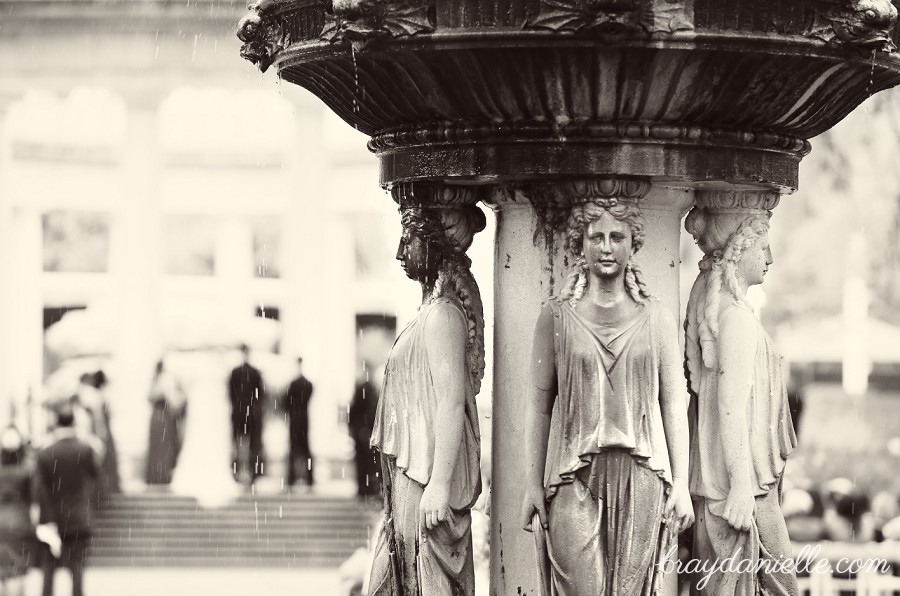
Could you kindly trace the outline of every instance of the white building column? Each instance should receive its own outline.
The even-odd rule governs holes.
[[[867,280],[866,240],[862,231],[856,231],[851,234],[847,247],[842,303],[843,348],[842,363],[842,385],[844,392],[851,396],[858,397],[865,395],[872,366],[867,335],[869,315],[869,294]]]
[[[252,226],[246,215],[229,213],[223,216],[217,231],[214,258],[216,279],[220,288],[218,295],[220,301],[223,316],[239,321],[253,316],[256,305],[250,291],[250,285],[254,276],[254,254],[253,250],[254,236]]]
[[[20,204],[14,200],[5,217],[1,215],[9,224],[2,250],[11,257],[4,267],[2,284],[10,291],[5,293],[3,332],[5,347],[2,365],[2,386],[5,394],[2,399],[4,411],[0,412],[0,420],[7,420],[11,401],[23,407],[30,395],[36,404],[42,400],[43,370],[43,306],[42,275],[43,269],[42,252],[42,215],[39,210]]]
[[[12,224],[12,212],[8,180],[10,165],[10,142],[5,133],[7,126],[7,115],[5,103],[0,103],[0,371],[14,371],[13,353],[13,338],[11,333],[12,317],[11,302],[15,285],[12,282],[12,268],[14,247],[11,236]],[[15,396],[11,377],[7,374],[0,374],[0,421],[4,419]]]
[[[155,363],[163,354],[161,310],[161,287],[163,267],[163,220],[158,199],[159,157],[157,130],[157,106],[139,103],[129,106],[126,137],[120,173],[121,199],[113,215],[110,239],[109,272],[116,285],[114,292],[115,303],[108,306],[114,319],[113,369],[108,393],[111,411],[111,425],[120,455],[120,472],[126,487],[130,481],[142,478],[149,416],[149,408],[146,401]]]
[[[318,463],[316,471],[316,482],[327,480],[330,469],[326,462],[348,458],[349,436],[340,421],[340,408],[350,400],[354,386],[355,358],[355,308],[353,292],[355,273],[353,229],[329,199],[327,173],[332,170],[329,155],[324,146],[321,105],[297,101],[295,125],[297,144],[289,156],[289,178],[293,184],[287,212],[282,229],[282,274],[285,286],[284,300],[281,306],[283,329],[282,353],[289,357],[302,356],[304,373],[315,386],[310,406],[310,447]],[[352,470],[345,470],[345,478],[352,478]]]
[[[19,421],[23,428],[29,423],[24,407],[30,395],[34,403],[39,403],[43,393],[43,345],[42,232],[41,211],[27,202],[28,196],[16,196],[13,190],[16,186],[13,176],[12,136],[7,134],[11,127],[7,117],[7,98],[0,98],[0,425],[9,419],[13,402],[18,409]]]

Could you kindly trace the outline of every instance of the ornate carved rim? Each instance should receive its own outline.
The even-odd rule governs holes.
[[[797,188],[800,153],[765,151],[752,148],[734,148],[726,150],[714,145],[681,146],[664,143],[632,143],[610,140],[605,143],[524,142],[511,140],[503,143],[424,145],[380,153],[381,185],[390,186],[399,182],[432,180],[462,183],[490,184],[606,176],[622,176],[641,177],[699,187],[706,183],[727,182],[731,184],[771,188],[790,192]]]
[[[585,122],[555,126],[535,124],[500,124],[491,126],[475,123],[471,124],[457,123],[447,126],[436,126],[384,132],[373,136],[368,145],[371,151],[380,154],[426,146],[433,147],[444,145],[455,146],[496,142],[583,143],[607,143],[611,141],[701,146],[749,148],[793,154],[800,158],[810,153],[811,145],[805,139],[774,133],[759,133],[705,128],[700,126],[682,126],[666,124],[626,122],[618,123],[589,123]]]

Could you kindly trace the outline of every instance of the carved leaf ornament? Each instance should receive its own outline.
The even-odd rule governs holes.
[[[435,31],[434,9],[423,2],[408,1],[402,2],[391,2],[387,0],[334,0],[332,6],[336,21],[332,41],[367,41],[380,38],[401,37]]]
[[[528,21],[527,27],[547,29],[555,32],[574,33],[593,33],[613,36],[639,32],[653,33],[660,32],[670,32],[693,29],[692,16],[683,0],[541,0],[539,13]]]

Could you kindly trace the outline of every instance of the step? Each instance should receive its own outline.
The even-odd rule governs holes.
[[[214,513],[190,511],[171,511],[167,512],[153,511],[136,511],[100,512],[94,517],[98,519],[119,520],[201,520],[208,521],[244,519],[283,519],[300,521],[314,519],[339,520],[359,520],[372,519],[373,515],[357,510],[349,510],[341,512],[333,512],[329,511],[317,512],[313,510],[304,511],[276,510],[256,510],[252,510]]]
[[[325,557],[291,558],[268,557],[257,559],[242,557],[200,557],[160,558],[133,556],[104,557],[100,558],[90,557],[89,566],[93,567],[114,568],[260,568],[336,568],[348,558],[349,554],[343,557]]]
[[[218,524],[214,526],[196,525],[166,526],[159,526],[140,528],[132,526],[113,526],[94,524],[95,535],[112,536],[171,536],[176,537],[197,535],[222,536],[232,535],[261,534],[272,536],[340,537],[354,535],[369,534],[374,526],[369,524],[349,525],[339,527],[326,525],[306,526],[261,524],[257,526],[249,525],[236,526],[225,526]]]
[[[215,547],[221,545],[259,545],[280,544],[295,545],[299,546],[312,544],[321,546],[350,544],[359,545],[365,544],[369,537],[365,532],[352,535],[327,537],[265,536],[245,535],[177,536],[142,536],[138,537],[95,535],[92,540],[92,547],[110,546],[117,547],[127,547],[131,545],[165,545],[203,547]]]
[[[91,565],[102,567],[332,567],[340,565],[357,549],[367,545],[379,514],[349,498],[333,498],[310,495],[244,495],[223,508],[205,509],[192,498],[165,494],[117,495],[109,499],[97,515],[90,554]]]
[[[304,544],[278,543],[272,544],[252,542],[244,543],[218,544],[209,544],[201,547],[187,543],[168,543],[161,541],[157,542],[148,542],[128,547],[114,544],[96,544],[92,542],[91,549],[92,554],[106,553],[111,554],[139,554],[147,556],[152,555],[174,557],[180,556],[217,555],[231,554],[237,556],[247,556],[260,555],[268,553],[280,553],[285,555],[314,554],[336,554],[352,552],[358,548],[365,546],[365,541],[351,542],[332,544],[324,543]]]

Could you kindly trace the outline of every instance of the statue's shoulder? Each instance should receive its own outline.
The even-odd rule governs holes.
[[[725,336],[730,338],[738,337],[745,339],[757,335],[760,329],[760,325],[758,320],[751,308],[747,305],[736,301],[734,301],[721,308],[719,317],[720,337]]]
[[[460,321],[464,328],[466,325],[466,318],[464,309],[456,300],[446,297],[439,297],[430,303],[425,313],[423,313],[425,326],[430,327],[434,325],[442,326],[447,325],[453,325],[455,321]]]
[[[568,298],[564,298],[553,294],[542,307],[542,312],[547,312],[558,318],[563,308],[568,304]]]
[[[643,305],[650,318],[655,324],[663,326],[674,326],[676,322],[675,318],[668,308],[656,297],[648,297]]]
[[[454,298],[446,296],[440,296],[432,301],[430,305],[429,312],[455,312],[459,313],[463,316],[465,316],[465,312],[461,303]]]

